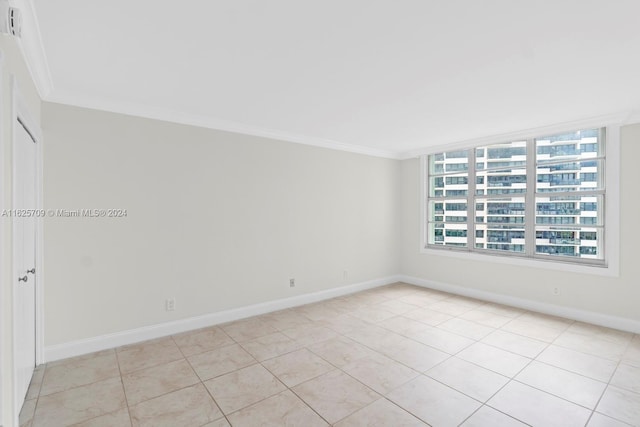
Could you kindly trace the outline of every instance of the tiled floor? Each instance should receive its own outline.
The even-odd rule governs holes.
[[[640,336],[627,333],[402,284],[397,284],[327,301],[139,344],[47,364],[37,369],[20,418],[23,426],[195,426],[375,426],[580,426],[590,427],[640,425]]]

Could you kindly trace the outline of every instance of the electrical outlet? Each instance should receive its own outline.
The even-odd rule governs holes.
[[[343,280],[347,280],[348,278],[348,272],[347,270],[343,270]]]
[[[289,282],[290,283],[290,287],[295,287],[295,278],[291,278]]]
[[[553,295],[557,296],[561,294],[560,288],[558,287],[554,287],[552,290]]]
[[[165,304],[166,311],[174,311],[175,309],[175,299],[173,298],[168,298],[170,299],[166,299]]]

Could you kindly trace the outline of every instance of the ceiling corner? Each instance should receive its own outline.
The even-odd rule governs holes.
[[[53,89],[53,84],[44,48],[35,7],[32,0],[12,0],[12,5],[20,10],[22,14],[22,35],[18,40],[26,63],[41,99],[45,101]]]

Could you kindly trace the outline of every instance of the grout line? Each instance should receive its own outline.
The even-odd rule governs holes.
[[[114,348],[115,359],[116,357],[116,363],[118,367],[118,371],[120,375],[120,380],[123,392],[123,394],[125,398],[125,403],[127,410],[130,426],[132,426],[131,413],[129,405],[129,401],[127,397],[126,389],[124,385],[123,377],[120,365],[120,362],[118,353]]]

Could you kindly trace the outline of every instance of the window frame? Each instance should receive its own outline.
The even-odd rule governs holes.
[[[620,137],[620,120],[612,120],[606,121],[585,121],[534,129],[527,131],[433,147],[420,153],[420,253],[429,255],[454,257],[463,259],[582,273],[617,277],[619,273],[619,231]],[[428,222],[429,180],[428,159],[429,155],[437,153],[451,151],[474,150],[474,156],[468,159],[469,167],[468,173],[469,191],[475,182],[475,149],[483,146],[503,143],[507,141],[526,140],[588,128],[604,128],[606,133],[605,164],[600,173],[606,184],[604,188],[604,212],[602,244],[604,251],[604,260],[598,260],[583,258],[554,257],[541,254],[535,256],[535,224],[526,224],[533,232],[533,239],[529,238],[526,244],[533,246],[533,256],[528,253],[484,251],[475,247],[474,240],[475,233],[467,230],[468,242],[467,247],[455,247],[428,244]],[[527,186],[528,201],[533,199],[533,203],[527,203],[526,209],[534,209],[533,216],[535,219],[535,201],[536,163],[530,155],[535,153],[535,142],[527,145],[527,160],[526,169],[528,180],[532,185]],[[475,194],[469,194],[468,200],[475,200]]]

